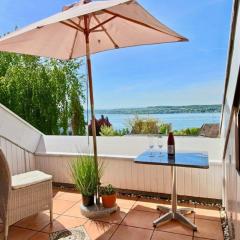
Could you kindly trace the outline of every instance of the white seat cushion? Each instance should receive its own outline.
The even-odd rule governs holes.
[[[52,176],[44,173],[40,171],[31,171],[29,172],[28,172],[12,176],[12,188],[14,189],[18,189],[33,185],[39,183],[53,179],[52,178]]]

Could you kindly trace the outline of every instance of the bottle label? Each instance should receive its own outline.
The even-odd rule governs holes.
[[[168,145],[168,154],[174,155],[175,153],[174,145]]]

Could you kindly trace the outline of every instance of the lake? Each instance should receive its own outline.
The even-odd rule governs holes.
[[[220,123],[220,113],[178,113],[176,114],[140,114],[137,116],[142,117],[155,118],[163,122],[172,124],[173,130],[178,130],[186,128],[196,127],[200,127],[205,123]],[[127,127],[127,123],[130,119],[134,118],[135,115],[127,114],[105,114],[105,116],[108,116],[110,122],[113,126],[113,128],[118,129],[126,128]],[[97,119],[101,117],[101,114],[96,114]]]

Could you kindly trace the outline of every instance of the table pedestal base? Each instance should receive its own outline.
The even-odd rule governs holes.
[[[158,206],[157,209],[165,213],[164,215],[157,219],[153,222],[153,226],[155,227],[158,225],[165,223],[174,219],[183,224],[191,229],[195,231],[197,230],[197,226],[190,221],[190,220],[183,216],[194,212],[195,211],[191,208],[185,208],[177,209],[177,200],[176,181],[176,168],[175,166],[171,166],[172,184],[172,197],[171,195],[172,204],[171,208],[164,206]]]
[[[178,212],[181,214],[185,215],[189,214],[194,213],[194,209],[192,208],[180,208],[175,211]],[[157,210],[158,210],[164,213],[167,213],[171,211],[171,208],[161,205],[159,205],[158,207],[157,205]]]
[[[156,227],[161,224],[168,222],[174,219],[178,221],[191,229],[195,231],[197,230],[197,226],[194,224],[187,218],[183,215],[189,214],[194,212],[195,211],[191,208],[187,208],[177,209],[175,213],[171,211],[171,209],[167,207],[163,206],[158,206],[157,209],[163,212],[167,212],[165,214],[157,219],[153,222],[153,226]]]

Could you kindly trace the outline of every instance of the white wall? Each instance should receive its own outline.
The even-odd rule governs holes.
[[[232,24],[232,32],[231,34],[232,38],[230,42],[228,64],[229,68],[227,72],[226,80],[227,86],[225,90],[226,94],[224,101],[221,134],[224,149],[226,149],[226,153],[223,157],[223,169],[224,177],[223,175],[224,195],[224,202],[230,224],[229,225],[234,227],[235,235],[235,239],[240,239],[240,177],[235,167],[236,161],[239,159],[236,159],[236,144],[235,125],[236,125],[233,113],[234,113],[233,103],[235,94],[240,94],[239,92],[236,92],[236,87],[239,80],[240,54],[240,49],[239,45],[240,39],[240,9],[239,5],[237,5],[239,1],[235,0],[234,2],[237,7],[233,11],[233,20],[236,19],[236,27],[234,30],[234,24]],[[232,50],[232,56],[231,53],[231,48]]]
[[[135,136],[125,136],[123,137],[98,137],[97,142],[99,155],[110,156],[125,156],[134,158],[145,150],[149,147],[149,137]],[[43,136],[38,147],[36,151],[37,154],[66,154],[83,153],[87,153],[92,152],[92,139],[90,136],[90,145],[88,146],[88,137],[68,136]],[[221,162],[221,138],[189,137],[175,137],[176,147],[176,151],[203,151],[208,152],[209,156],[209,161],[214,162],[216,161]],[[167,138],[163,136],[162,140],[163,146],[163,150],[166,150],[167,142]],[[155,143],[157,143],[157,139],[155,137]]]
[[[228,144],[226,155],[224,161],[225,168],[226,173],[225,178],[225,188],[226,186],[225,198],[226,208],[228,217],[234,225],[236,239],[240,239],[240,185],[240,178],[239,174],[236,170],[236,166],[235,164],[237,159],[236,158],[235,131],[234,120],[232,123],[231,131],[229,139]]]
[[[12,112],[1,104],[0,105],[0,136],[1,136],[9,140],[23,148],[31,152],[35,152],[36,149],[40,139],[42,133],[33,127],[25,121]]]
[[[30,171],[35,169],[35,158],[34,153],[36,149],[40,139],[42,133],[40,132],[22,119],[5,107],[0,104],[0,146],[8,162],[10,170],[12,175],[19,174],[25,172]]]
[[[134,163],[134,159],[130,157],[119,157],[110,156],[106,157],[101,157],[104,167],[104,175],[101,182],[104,184],[112,183],[117,188],[150,192],[164,193],[169,194],[171,193],[171,182],[170,167],[163,166],[143,165]],[[221,199],[222,197],[222,164],[219,162],[212,162],[209,169],[205,169],[177,168],[177,180],[178,194],[188,196]],[[66,183],[72,183],[69,167],[71,163],[76,157],[64,155],[44,154],[40,154],[36,156],[36,168],[54,176],[53,177],[55,182]]]
[[[35,155],[30,152],[24,149],[23,149],[4,138],[0,136],[0,147],[4,154],[7,160],[12,175],[14,175],[22,173],[29,171],[35,170]]]
[[[123,137],[97,137],[99,157],[103,160],[105,168],[105,173],[102,180],[105,184],[110,183],[119,188],[133,190],[145,191],[150,192],[171,193],[170,183],[171,185],[170,167],[160,166],[153,166],[137,164],[134,163],[134,158],[149,147],[149,137],[135,136],[127,136]],[[221,139],[217,138],[191,137],[175,137],[176,147],[176,151],[185,151],[208,152],[209,156],[210,168],[206,170],[202,169],[178,168],[178,193],[182,195],[209,198],[222,199],[222,174],[221,147]],[[43,136],[36,152],[36,168],[53,175],[55,182],[68,183],[73,183],[69,171],[69,166],[78,153],[89,153],[88,141],[87,137],[46,136],[45,136]],[[167,138],[163,136],[162,141],[164,147],[166,151]]]
[[[226,137],[229,124],[231,124],[230,121],[230,115],[233,108],[234,94],[235,96],[236,87],[238,80],[240,61],[240,50],[239,46],[240,38],[240,21],[239,6],[238,9],[233,9],[233,14],[232,19],[236,18],[236,29],[234,29],[234,23],[232,26],[232,39],[230,39],[229,54],[228,62],[229,68],[226,73],[226,84],[225,89],[226,95],[224,99],[223,113],[222,124],[221,135],[224,139]],[[233,6],[235,2],[238,2],[238,0],[233,0]],[[231,48],[232,50],[232,56],[230,53]]]

